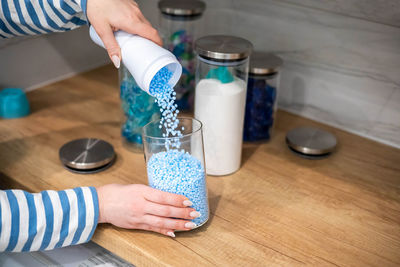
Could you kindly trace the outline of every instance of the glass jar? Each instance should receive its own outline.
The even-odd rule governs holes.
[[[163,38],[164,47],[172,52],[178,59],[182,66],[182,76],[174,89],[176,93],[176,103],[181,111],[193,109],[195,78],[195,54],[193,50],[193,44],[198,34],[201,23],[200,19],[206,6],[204,2],[196,0],[161,0],[158,5],[161,12],[160,21],[161,30],[160,31]]]
[[[121,130],[124,145],[129,149],[136,152],[142,152],[143,145],[141,133],[142,127],[151,121],[160,118],[160,110],[155,102],[155,98],[151,96],[139,87],[134,79],[124,65],[121,65],[119,72],[120,96],[123,116]]]
[[[244,141],[254,141],[269,140],[272,134],[277,106],[277,97],[280,77],[279,70],[283,62],[282,59],[275,55],[268,53],[256,52],[251,55],[248,79],[245,117],[244,132],[243,137]]]
[[[205,169],[203,145],[202,126],[201,122],[195,119],[189,118],[179,118],[179,122],[178,129],[181,129],[182,136],[176,137],[164,137],[166,132],[165,128],[160,126],[160,120],[152,121],[143,128],[143,133],[144,149],[149,185],[153,188],[172,193],[184,195],[193,203],[193,208],[201,214],[198,218],[192,220],[198,227],[204,224],[209,219],[209,209]],[[171,148],[171,143],[179,144],[174,148]]]
[[[243,127],[247,85],[248,59],[252,49],[252,44],[248,41],[242,38],[230,36],[216,35],[212,36],[207,36],[196,40],[195,49],[198,54],[196,77],[195,100],[195,117],[203,123],[204,131],[205,156],[208,175],[227,175],[233,173],[239,169],[241,164],[241,157],[243,134]]]

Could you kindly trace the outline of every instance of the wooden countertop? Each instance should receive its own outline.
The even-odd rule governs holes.
[[[177,234],[176,240],[146,231],[124,230],[108,225],[99,226],[92,240],[138,266],[160,265],[183,266],[219,265],[223,266],[294,265],[387,266],[400,265],[400,150],[383,145],[285,112],[279,111],[274,139],[266,144],[244,146],[242,168],[232,176],[207,178],[211,215],[209,222],[197,230]],[[119,91],[117,84],[117,73],[110,65],[36,90],[28,94],[33,112],[26,118],[11,120],[0,120],[0,180],[3,188],[19,188],[35,192],[47,189],[58,190],[80,186],[98,186],[109,183],[147,183],[143,154],[135,154],[123,148],[121,141],[119,123],[120,118]],[[66,171],[59,162],[58,150],[65,142],[82,137],[102,138],[112,143],[118,155],[115,165],[102,173],[90,175],[78,175]],[[304,125],[315,125],[333,132],[339,140],[338,151],[328,158],[320,160],[306,160],[295,155],[285,146],[285,134],[289,129]]]

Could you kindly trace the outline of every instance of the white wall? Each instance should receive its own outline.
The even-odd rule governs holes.
[[[279,104],[281,108],[393,146],[400,147],[400,1],[393,0],[266,0],[205,0],[207,7],[204,19],[206,34],[224,33],[244,37],[251,41],[257,50],[277,52],[286,62],[282,72]],[[139,2],[145,14],[154,23],[158,22],[157,0],[141,0]]]
[[[9,87],[21,87],[29,90],[73,75],[108,63],[108,57],[104,50],[93,43],[90,39],[87,26],[69,32],[27,37],[22,37],[7,39],[0,39],[0,88]]]

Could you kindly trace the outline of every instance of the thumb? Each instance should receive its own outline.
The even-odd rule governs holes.
[[[117,69],[118,68],[120,67],[121,55],[120,48],[114,36],[114,35],[113,31],[110,25],[103,25],[94,29],[96,30],[96,31],[103,42],[104,45],[106,49],[111,60]]]

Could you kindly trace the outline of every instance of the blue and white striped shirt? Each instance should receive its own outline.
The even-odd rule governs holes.
[[[0,251],[28,251],[45,250],[87,242],[91,239],[98,222],[99,213],[97,193],[95,187],[81,187],[62,191],[44,191],[40,193],[33,194],[20,190],[10,190],[0,191]],[[0,9],[0,37],[7,38],[16,36],[31,35],[71,30],[87,23],[86,12],[86,0],[1,0]]]
[[[87,0],[1,0],[0,11],[0,37],[9,38],[14,36],[33,35],[54,32],[58,32],[71,30],[87,23],[86,12],[86,6]]]
[[[52,191],[50,190],[32,194],[21,190],[10,190],[0,191],[0,252],[5,251],[11,251],[15,252],[26,251],[47,250],[65,246],[88,242],[91,238],[97,225],[99,213],[97,190],[93,187],[79,187],[77,188],[60,191]]]

